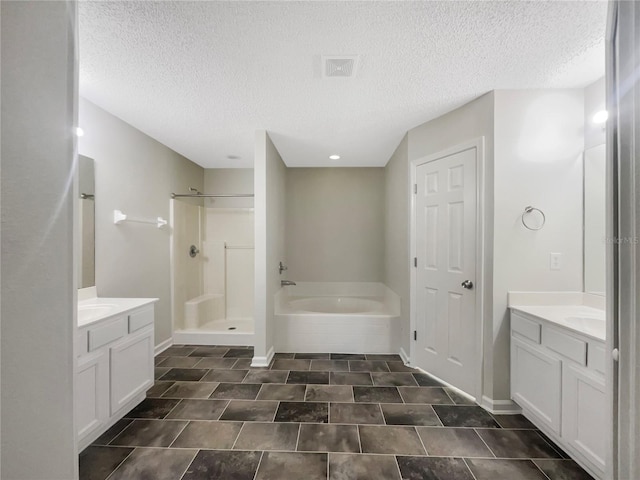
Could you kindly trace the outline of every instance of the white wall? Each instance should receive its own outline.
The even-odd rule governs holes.
[[[254,174],[253,169],[241,168],[227,168],[225,169],[205,169],[204,174],[204,191],[201,193],[220,194],[237,194],[254,193]],[[238,207],[242,208],[253,207],[254,203],[252,198],[211,198],[205,200],[205,206],[213,208]]]
[[[68,480],[77,478],[77,450],[73,410],[74,372],[75,358],[73,348],[76,317],[76,289],[74,265],[74,202],[75,148],[72,134],[76,116],[74,99],[77,93],[76,2],[0,2],[2,60],[1,95],[2,110],[1,155],[2,166],[1,189],[2,240],[1,245],[1,394],[1,478],[9,480]]]
[[[284,278],[295,281],[332,282],[382,282],[384,274],[384,168],[289,168],[286,175],[286,226],[286,247],[289,270],[283,274]]]
[[[384,251],[384,283],[400,296],[401,312],[398,335],[400,342],[400,346],[408,356],[410,350],[410,294],[409,273],[410,269],[409,250],[409,215],[410,209],[408,185],[409,181],[408,144],[408,136],[405,135],[387,164],[385,168],[385,219],[384,228],[385,232]]]
[[[118,209],[129,215],[153,219],[159,216],[169,220],[170,193],[188,192],[188,186],[203,190],[204,169],[85,99],[80,98],[79,123],[86,133],[79,141],[79,153],[95,159],[96,191],[96,285],[100,296],[123,297],[157,297],[161,300],[155,306],[155,341],[157,345],[171,337],[170,242],[170,228],[158,229],[152,225],[130,224],[113,225],[113,210]]]
[[[584,88],[584,127],[585,131],[584,174],[585,181],[584,196],[584,232],[585,237],[584,244],[584,285],[585,291],[604,294],[606,283],[605,254],[606,246],[604,241],[606,234],[605,212],[606,208],[606,157],[606,123],[596,124],[592,121],[594,114],[606,109],[605,98],[605,77]]]
[[[255,263],[255,302],[254,306],[255,336],[254,362],[268,361],[267,355],[272,352],[273,338],[274,295],[280,288],[280,276],[278,270],[279,261],[286,263],[285,250],[285,232],[286,224],[285,215],[286,193],[285,189],[286,175],[286,166],[265,130],[256,131],[255,144]]]
[[[584,113],[585,117],[584,121],[585,137],[584,142],[585,144],[584,149],[586,150],[592,147],[605,143],[606,137],[605,124],[594,124],[592,120],[593,115],[598,112],[606,109],[605,100],[605,79],[604,77],[587,86],[584,90]]]
[[[582,291],[582,153],[584,146],[584,120],[583,92],[580,88],[560,90],[495,91],[494,224],[494,265],[493,326],[494,348],[493,356],[494,374],[493,399],[509,399],[509,325],[506,305],[508,291]],[[541,209],[546,214],[546,223],[540,231],[529,231],[521,224],[521,214],[528,204]],[[562,253],[562,268],[557,271],[550,270],[550,252]]]

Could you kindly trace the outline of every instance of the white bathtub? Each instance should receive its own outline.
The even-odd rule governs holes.
[[[299,282],[296,286],[283,287],[275,296],[275,347],[277,352],[383,353],[399,353],[399,332],[400,300],[397,294],[381,283]]]

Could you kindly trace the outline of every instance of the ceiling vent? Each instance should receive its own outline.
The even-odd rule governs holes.
[[[358,55],[349,55],[335,56],[322,56],[323,77],[328,78],[347,78],[354,77],[356,74],[358,63]]]

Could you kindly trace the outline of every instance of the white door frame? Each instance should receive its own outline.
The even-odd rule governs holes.
[[[412,259],[417,256],[416,235],[416,199],[414,187],[417,180],[417,166],[472,149],[476,149],[476,287],[476,302],[475,309],[480,321],[476,333],[476,354],[477,364],[476,391],[467,393],[474,394],[479,404],[483,399],[484,330],[485,320],[484,316],[485,254],[485,233],[484,229],[485,217],[485,168],[484,137],[479,137],[469,141],[465,142],[427,156],[411,161],[409,190],[410,198],[410,256],[409,263],[411,271],[410,278],[410,363],[415,366],[415,361],[417,357],[417,349],[413,334],[417,327],[416,310],[417,284],[417,272]]]

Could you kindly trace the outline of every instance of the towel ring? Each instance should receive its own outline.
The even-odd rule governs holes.
[[[542,229],[546,221],[545,215],[540,209],[530,206],[526,206],[521,216],[521,220],[523,225],[529,230],[536,231]],[[542,217],[542,221],[540,225],[536,228],[529,225],[525,219],[526,215],[535,212],[533,211],[537,211]]]

